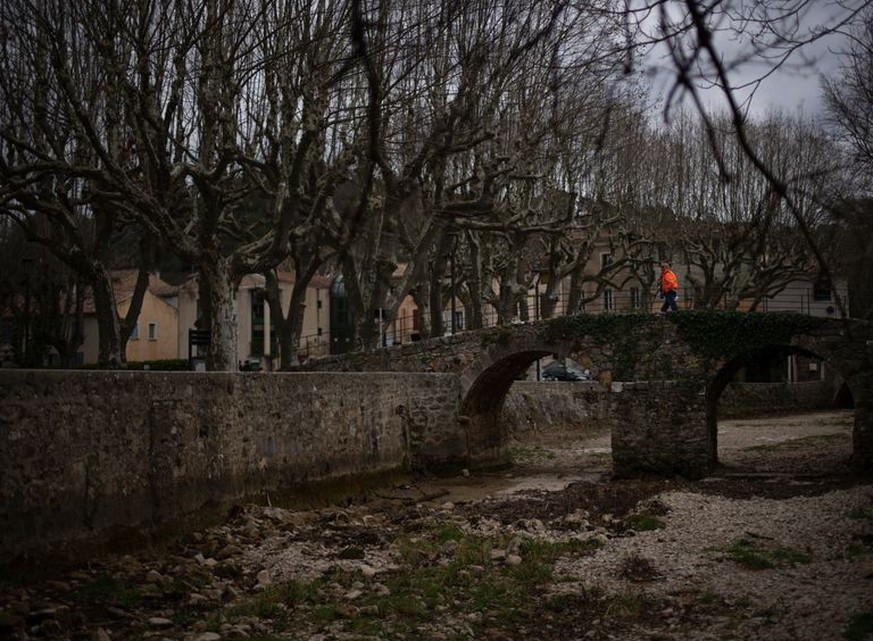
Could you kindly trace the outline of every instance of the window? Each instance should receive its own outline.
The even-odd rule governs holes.
[[[148,322],[148,340],[156,340],[158,337],[158,330],[157,323],[153,322]]]
[[[129,340],[139,340],[139,328],[138,323],[135,323],[130,334]]]
[[[832,293],[830,287],[827,282],[821,281],[816,283],[813,289],[813,300],[817,302],[830,302],[832,299]]]
[[[614,310],[613,291],[607,288],[603,292],[603,309],[606,311]]]
[[[632,309],[640,309],[642,305],[641,300],[641,295],[639,287],[632,287],[630,290],[630,305]]]

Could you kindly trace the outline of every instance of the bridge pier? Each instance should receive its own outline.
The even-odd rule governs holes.
[[[693,479],[704,477],[712,471],[716,462],[716,436],[707,422],[705,387],[701,381],[651,381],[613,384],[610,403],[613,417],[612,435],[613,475],[618,478],[630,478],[646,476],[680,476]]]

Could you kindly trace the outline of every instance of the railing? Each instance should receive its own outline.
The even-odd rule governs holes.
[[[579,313],[597,314],[612,313],[659,313],[664,302],[657,295],[640,291],[605,290],[596,298],[587,297],[572,310],[568,294],[551,301],[543,300],[543,296],[530,295],[519,304],[514,317],[503,324],[510,324]],[[700,309],[770,312],[791,311],[808,315],[830,317],[839,315],[838,306],[833,297],[817,296],[811,286],[788,288],[772,297],[762,299],[755,307],[750,299],[730,302],[723,296],[696,296],[693,288],[681,288],[677,302],[679,310]],[[405,315],[388,322],[374,321],[379,336],[378,343],[382,346],[393,346],[421,340],[422,336],[412,315]],[[326,334],[301,336],[298,357],[301,361],[328,355],[333,352],[350,351],[353,347],[348,339],[333,338]],[[451,313],[447,308],[443,313],[444,327],[443,336],[471,330],[471,319],[462,305],[456,304],[458,314],[453,327]],[[490,306],[482,314],[482,327],[492,327],[500,324],[497,310]],[[716,299],[718,303],[714,305],[705,302]],[[552,311],[547,317],[546,310]]]

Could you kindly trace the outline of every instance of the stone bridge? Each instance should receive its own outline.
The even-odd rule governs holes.
[[[370,353],[353,353],[312,362],[306,369],[354,371],[412,371],[455,372],[460,378],[460,419],[466,439],[467,464],[482,467],[508,463],[507,435],[499,420],[504,399],[515,379],[537,360],[545,356],[569,356],[592,371],[594,378],[611,392],[613,468],[617,476],[677,474],[694,478],[707,475],[717,463],[717,400],[729,381],[742,366],[758,358],[798,353],[819,358],[843,378],[854,402],[853,466],[861,472],[873,472],[873,329],[867,321],[816,318],[790,313],[688,312],[663,317],[646,314],[622,315],[583,315],[491,328],[381,349]]]

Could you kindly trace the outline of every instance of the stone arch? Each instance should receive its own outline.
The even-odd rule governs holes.
[[[483,350],[479,357],[460,374],[461,392],[460,415],[466,438],[469,463],[475,467],[499,467],[509,463],[506,432],[499,420],[505,398],[516,378],[538,359],[548,356],[565,357],[580,349],[580,345],[568,341],[546,342],[535,336],[521,336]]]
[[[827,367],[838,373],[843,380],[841,384],[842,393],[854,398],[851,368],[847,368],[845,360],[826,347],[828,341],[819,336],[803,334],[794,337],[790,343],[776,343],[759,346],[722,363],[715,375],[710,378],[706,387],[706,425],[707,433],[713,444],[713,463],[717,463],[718,450],[717,437],[717,405],[722,393],[738,371],[752,359],[759,358],[787,357],[793,355],[801,355],[823,361]],[[835,406],[841,389],[835,388],[831,396]],[[853,438],[853,450],[858,442],[857,433]],[[858,420],[854,429],[858,429]],[[858,457],[853,452],[853,459]]]
[[[822,356],[824,361],[834,368],[844,379],[846,388],[851,393],[854,419],[852,453],[852,465],[855,470],[864,473],[873,472],[873,361],[873,326],[869,322],[856,320],[835,321],[817,335],[802,335],[795,338],[794,343]]]

